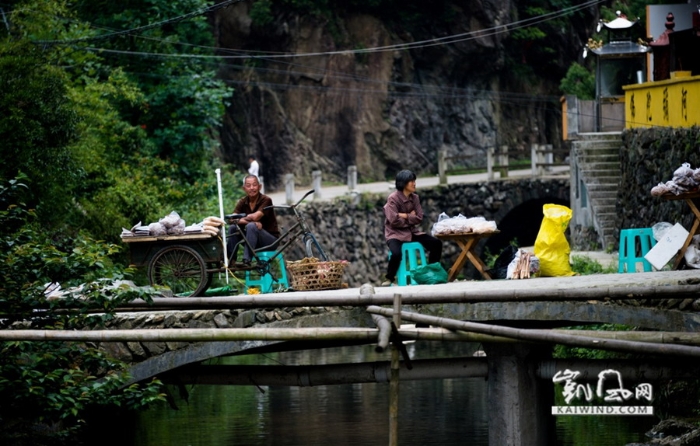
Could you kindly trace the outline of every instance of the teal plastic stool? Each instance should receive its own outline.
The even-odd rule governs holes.
[[[253,287],[259,287],[261,293],[269,293],[274,292],[275,286],[273,285],[282,285],[289,289],[288,280],[284,261],[282,253],[275,258],[279,268],[280,272],[278,280],[275,283],[271,274],[265,274],[258,278],[252,278],[251,271],[246,271],[246,294],[248,294],[248,288]],[[275,251],[256,252],[257,257],[263,260],[269,260],[274,255]]]
[[[410,277],[410,271],[418,267],[418,266],[427,265],[425,252],[423,246],[418,242],[410,242],[402,244],[402,260],[397,273],[397,285],[401,286],[412,285],[417,285],[418,283]],[[391,252],[389,252],[389,258],[391,258]]]
[[[637,263],[642,262],[644,272],[652,272],[652,266],[644,257],[655,244],[656,242],[653,236],[653,230],[650,228],[638,228],[634,229],[625,229],[621,230],[619,246],[619,273],[632,273],[636,272]]]

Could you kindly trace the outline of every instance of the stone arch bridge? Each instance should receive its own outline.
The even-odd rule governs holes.
[[[664,342],[686,342],[679,333],[700,333],[700,277],[694,270],[649,273],[617,274],[515,280],[454,282],[449,284],[402,287],[364,287],[339,290],[209,298],[159,298],[150,306],[136,303],[143,311],[122,313],[109,325],[110,330],[135,330],[172,329],[173,333],[189,329],[206,329],[212,341],[195,343],[169,339],[166,335],[160,340],[106,342],[101,345],[113,356],[132,364],[133,381],[141,381],[176,368],[222,356],[247,352],[296,348],[319,348],[330,343],[317,332],[310,332],[294,338],[278,339],[258,334],[257,329],[299,328],[320,329],[331,327],[341,329],[375,328],[378,324],[366,310],[369,305],[391,305],[396,294],[401,296],[404,311],[460,321],[469,321],[531,329],[546,329],[594,324],[613,324],[635,327],[639,330],[671,333]],[[212,332],[247,331],[255,333],[235,340],[218,339]],[[372,333],[346,342],[366,344],[377,343],[377,333]],[[477,336],[451,340],[489,342]]]
[[[386,382],[391,375],[387,364],[334,364],[326,366],[293,366],[271,372],[260,368],[238,371],[236,366],[206,365],[207,360],[227,355],[356,344],[386,345],[392,308],[401,309],[401,318],[432,327],[407,329],[401,325],[393,339],[399,347],[402,339],[482,343],[486,356],[425,360],[410,370],[405,355],[399,379],[488,377],[489,445],[548,445],[553,401],[553,376],[560,370],[581,370],[584,377],[594,377],[602,370],[620,370],[625,376],[650,381],[669,378],[696,379],[700,372],[700,276],[693,270],[645,273],[611,274],[519,280],[461,281],[438,285],[375,288],[370,285],[349,289],[208,298],[156,298],[152,304],[132,301],[129,313],[121,313],[106,330],[53,332],[54,340],[97,342],[112,355],[131,362],[132,383],[159,376],[172,383],[191,383],[304,386],[358,382]],[[558,344],[636,352],[633,361],[552,360],[551,345]],[[626,325],[640,330],[603,332],[560,330],[555,328],[602,323]],[[15,339],[44,339],[45,334],[15,329],[0,334]]]

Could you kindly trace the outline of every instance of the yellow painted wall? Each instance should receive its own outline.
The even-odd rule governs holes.
[[[700,124],[700,76],[688,76],[654,82],[624,86],[625,94],[625,128],[629,128],[660,126],[667,127],[689,127]]]

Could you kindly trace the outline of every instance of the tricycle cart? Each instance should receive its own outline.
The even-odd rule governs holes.
[[[223,272],[223,245],[220,237],[204,234],[187,234],[182,235],[122,237],[122,241],[130,245],[131,265],[139,267],[146,267],[149,281],[154,286],[168,286],[176,296],[180,295],[199,296],[210,286],[214,272]]]
[[[201,296],[211,284],[214,273],[226,272],[222,237],[203,233],[192,234],[156,236],[126,236],[121,239],[130,246],[131,264],[137,267],[146,267],[149,281],[152,286],[168,286],[175,296]],[[327,256],[308,227],[298,205],[308,196],[315,191],[310,190],[294,205],[273,206],[274,209],[292,209],[296,221],[273,245],[254,248],[255,257],[250,264],[232,263],[235,259],[231,258],[228,267],[229,271],[257,271],[260,275],[271,274],[271,265],[287,247],[301,237],[307,258],[317,258],[327,262]],[[226,216],[227,221],[234,223],[246,214],[234,214]],[[264,258],[257,256],[261,252],[274,252]],[[247,243],[241,228],[236,225],[243,236],[241,243]]]

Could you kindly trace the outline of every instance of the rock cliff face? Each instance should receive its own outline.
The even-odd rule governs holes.
[[[437,173],[437,151],[446,150],[451,166],[484,166],[486,147],[505,145],[528,153],[530,143],[561,145],[558,83],[577,56],[597,16],[595,9],[579,15],[579,23],[571,19],[561,34],[547,39],[547,45],[556,49],[546,64],[559,68],[527,67],[527,47],[518,53],[518,67],[512,64],[513,51],[507,52],[509,34],[501,26],[518,21],[517,2],[506,0],[458,2],[438,1],[449,15],[426,15],[425,20],[410,30],[367,14],[343,13],[329,20],[272,8],[273,22],[259,27],[250,18],[251,2],[238,3],[219,11],[211,20],[222,55],[247,57],[227,59],[220,76],[236,89],[221,132],[224,160],[242,168],[249,154],[257,156],[268,189],[280,188],[284,173],[294,173],[298,184],[309,184],[312,170],[322,170],[325,179],[343,179],[349,165],[357,165],[360,181],[390,178],[400,169],[408,168],[420,173]],[[402,45],[415,48],[353,53],[346,51]],[[447,45],[443,38],[462,35]],[[306,54],[298,57],[278,57],[291,54]],[[517,71],[524,67],[529,76]]]

